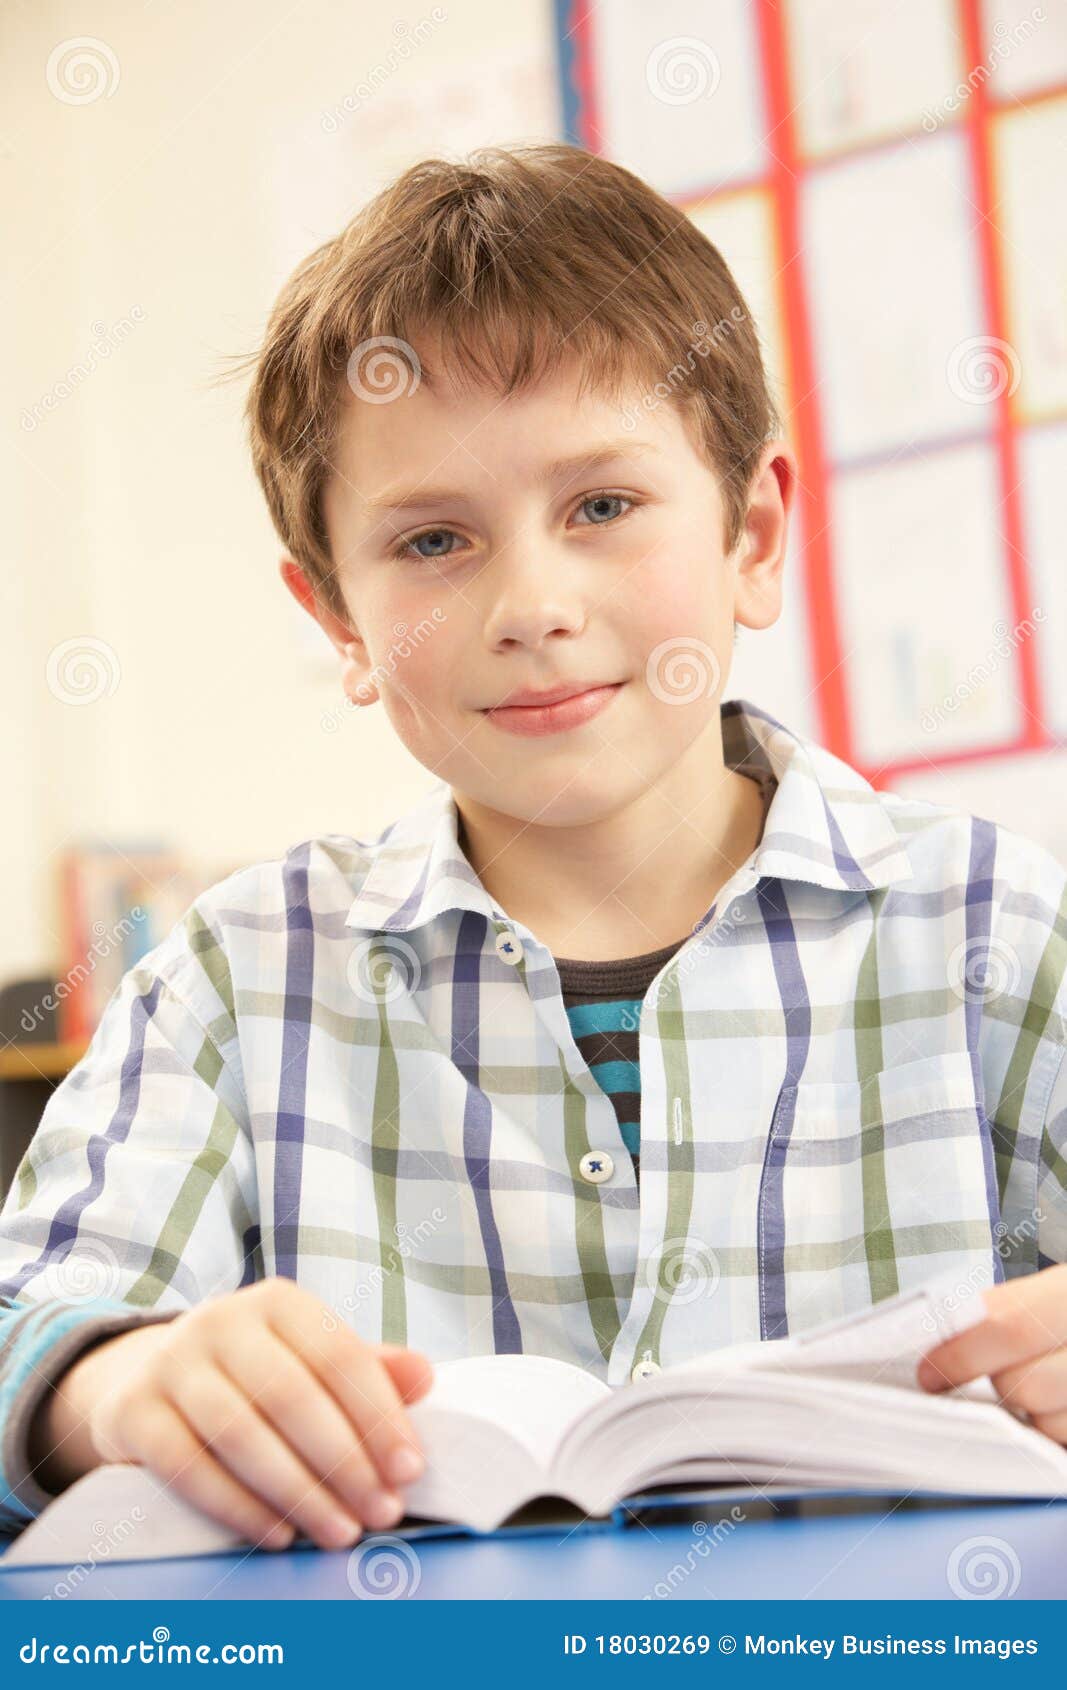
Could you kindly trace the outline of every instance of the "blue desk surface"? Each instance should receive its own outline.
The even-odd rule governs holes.
[[[387,1534],[367,1538],[352,1550],[325,1552],[309,1547],[278,1554],[254,1551],[194,1559],[117,1563],[100,1560],[57,1591],[67,1569],[0,1569],[0,1600],[36,1599],[57,1593],[69,1599],[334,1600],[401,1594],[418,1599],[678,1598],[694,1600],[752,1598],[950,1598],[966,1594],[1052,1599],[1067,1596],[1067,1501],[970,1505],[946,1504],[913,1511],[884,1499],[850,1511],[745,1519],[726,1528],[689,1519],[663,1522],[662,1517],[608,1530],[551,1532],[494,1538],[435,1537],[401,1545]]]

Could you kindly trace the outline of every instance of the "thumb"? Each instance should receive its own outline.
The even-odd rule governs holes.
[[[433,1367],[429,1359],[420,1352],[396,1344],[380,1343],[375,1346],[379,1359],[390,1375],[403,1401],[414,1401],[426,1394],[433,1382]]]

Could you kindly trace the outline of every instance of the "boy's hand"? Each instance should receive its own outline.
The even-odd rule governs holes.
[[[923,1388],[933,1391],[950,1388],[987,1373],[1007,1406],[1025,1411],[1036,1428],[1058,1442],[1067,1444],[1067,1265],[1060,1264],[997,1285],[983,1292],[985,1317],[969,1329],[929,1350],[918,1367],[917,1380]]]
[[[425,1464],[402,1403],[422,1397],[432,1382],[432,1366],[422,1354],[393,1345],[367,1345],[316,1297],[287,1278],[272,1277],[193,1307],[170,1321],[132,1330],[98,1344],[72,1365],[52,1395],[67,1405],[40,1433],[61,1443],[72,1413],[83,1420],[96,1461],[142,1463],[200,1510],[267,1548],[288,1548],[298,1528],[321,1548],[338,1548],[356,1541],[364,1524],[378,1530],[396,1524],[404,1510],[395,1488],[418,1477]]]

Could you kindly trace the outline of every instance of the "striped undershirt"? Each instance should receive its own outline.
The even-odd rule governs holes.
[[[628,958],[604,961],[555,958],[565,1006],[576,1045],[598,1083],[613,1102],[622,1136],[633,1160],[635,1176],[639,1177],[640,1107],[639,1026],[642,1001],[653,979],[669,958],[685,941],[686,935],[659,950]]]
[[[599,1085],[613,1102],[621,1134],[633,1160],[635,1176],[639,1178],[640,1108],[639,1029],[642,1002],[655,976],[690,935],[686,934],[660,949],[631,957],[602,961],[555,957],[563,998],[575,1043]],[[753,775],[761,789],[765,819],[776,783],[773,777]]]

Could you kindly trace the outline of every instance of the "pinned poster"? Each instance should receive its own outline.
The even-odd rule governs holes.
[[[896,0],[891,8],[881,0],[804,0],[804,5],[786,5],[791,74],[791,91],[800,147],[805,156],[812,159],[914,131],[937,110],[946,90],[959,79],[960,61],[953,0]]]
[[[586,24],[591,34],[589,62],[601,150],[665,194],[680,196],[750,178],[764,169],[767,161],[753,8],[744,0],[721,0],[711,9],[704,0],[664,0],[652,7],[643,0],[616,0],[587,9]]]
[[[807,235],[804,254],[828,454],[836,466],[908,444],[984,432],[989,427],[989,407],[977,401],[971,349],[983,330],[981,297],[968,231],[974,215],[965,194],[965,150],[960,136],[945,132],[916,147],[897,147],[843,161],[812,174],[803,192]]]
[[[567,136],[631,168],[676,202],[723,252],[755,319],[771,385],[799,471],[782,616],[771,630],[741,632],[729,690],[813,726],[804,729],[883,788],[958,765],[974,771],[1055,752],[1067,725],[1067,686],[1057,659],[1067,630],[1062,502],[1067,404],[1067,241],[1059,163],[1067,151],[1067,9],[1002,0],[900,0],[890,14],[875,0],[808,0],[641,3],[635,0],[556,0]],[[1013,815],[1019,829],[1042,833],[1043,787]],[[673,73],[649,85],[650,66]]]
[[[947,751],[1008,744],[1020,728],[1014,649],[1010,642],[1011,608],[1000,563],[995,464],[990,446],[980,442],[880,465],[838,478],[833,495],[834,542],[843,647],[847,655],[856,741],[864,765],[879,766],[916,755],[935,764]]]
[[[1003,261],[1007,306],[1007,340],[1013,355],[1010,399],[1014,415],[1021,422],[1067,414],[1067,219],[1064,215],[1063,157],[1067,142],[1067,101],[1052,101],[1002,116],[992,128],[994,165],[1004,237]]]

